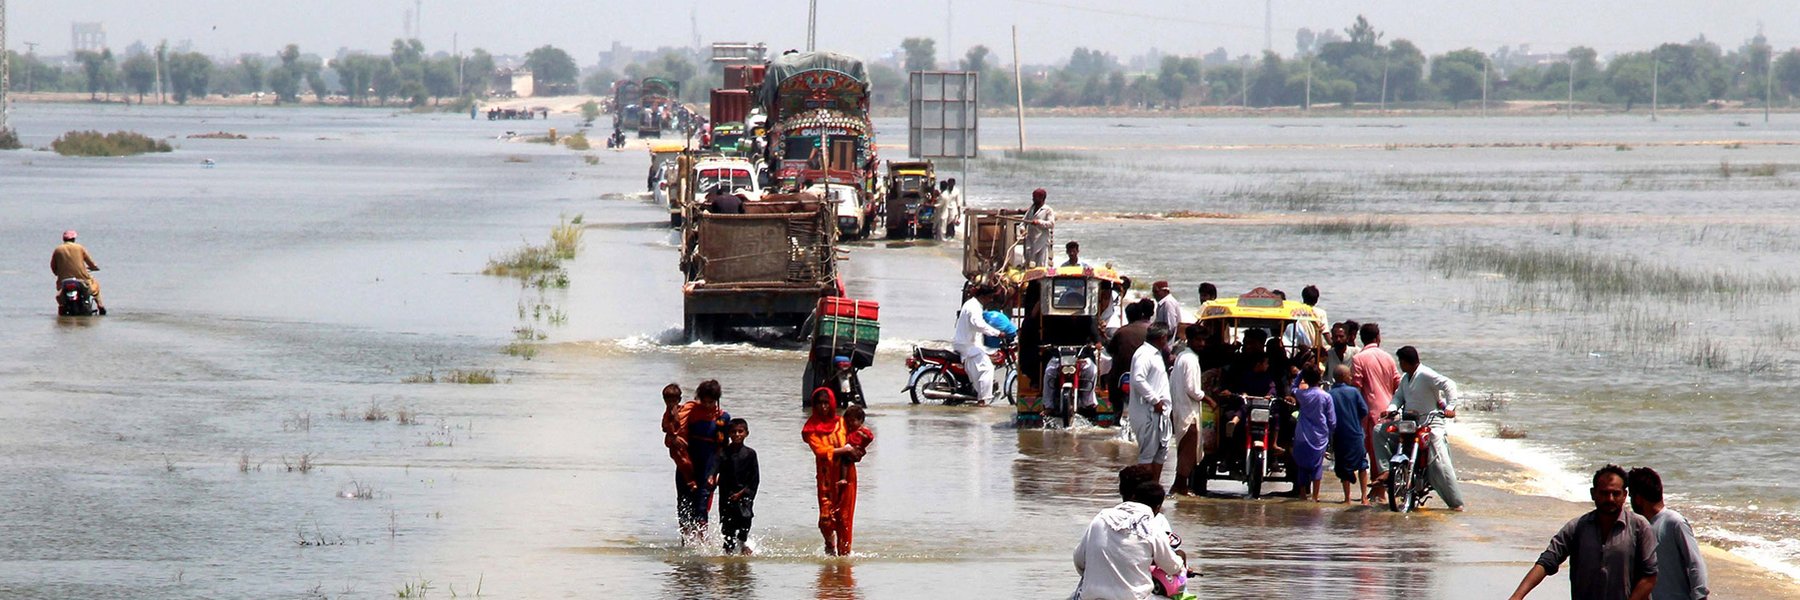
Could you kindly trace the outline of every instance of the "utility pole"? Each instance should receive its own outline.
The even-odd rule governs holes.
[[[1484,118],[1488,116],[1488,82],[1489,64],[1484,58],[1484,63],[1482,67],[1482,95],[1481,114]]]
[[[1248,97],[1249,93],[1248,82],[1248,74],[1251,62],[1246,55],[1242,68],[1240,69],[1241,81],[1241,104],[1244,109],[1248,109]]]
[[[815,51],[816,34],[817,0],[809,0],[809,10],[807,30],[806,49],[809,53]]]
[[[7,92],[10,87],[10,60],[7,60],[6,25],[6,0],[0,0],[0,132],[8,132],[8,115],[10,107],[8,101]]]
[[[1379,108],[1380,112],[1385,112],[1385,104],[1387,96],[1388,88],[1389,60],[1384,56],[1383,72],[1382,75],[1382,85],[1380,97]]]
[[[1272,0],[1265,0],[1265,51],[1272,51]]]
[[[1658,96],[1659,84],[1659,62],[1656,57],[1652,53],[1653,68],[1651,121],[1657,121]]]
[[[166,104],[166,100],[164,94],[164,63],[166,60],[167,48],[167,44],[166,40],[161,40],[155,50],[155,58],[156,92],[159,104]]]
[[[1573,105],[1573,92],[1575,76],[1575,63],[1571,60],[1568,66],[1567,97],[1565,108],[1566,119],[1572,119]]]
[[[953,41],[953,27],[954,19],[953,15],[954,5],[954,0],[946,0],[946,32],[945,51],[950,60],[952,66],[960,65],[955,57],[955,47]],[[950,69],[953,70],[963,70],[961,69]]]
[[[1303,110],[1310,113],[1311,97],[1312,71],[1312,61],[1309,57],[1307,64],[1307,69],[1305,85],[1305,97]]]
[[[1013,53],[1015,76],[1015,88],[1017,115],[1019,153],[1023,153],[1026,146],[1026,135],[1023,117],[1022,76],[1022,70],[1019,56],[1017,26],[1013,24],[1012,29]]]
[[[1771,48],[1766,75],[1764,114],[1764,120],[1767,124],[1770,119],[1770,105],[1772,101],[1772,85],[1773,79],[1774,57],[1773,48]]]
[[[456,59],[458,63],[457,68],[457,91],[459,96],[465,95],[464,84],[464,77],[463,60],[460,54],[459,43],[459,32],[453,32],[453,55]]]

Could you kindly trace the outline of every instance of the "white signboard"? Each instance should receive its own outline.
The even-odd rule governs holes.
[[[976,72],[955,72],[915,71],[910,74],[909,91],[909,156],[921,158],[976,158],[978,153],[978,80]]]

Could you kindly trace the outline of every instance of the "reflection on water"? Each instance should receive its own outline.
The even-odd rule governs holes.
[[[861,600],[862,594],[853,575],[853,563],[846,559],[828,561],[820,565],[814,596],[820,600]]]

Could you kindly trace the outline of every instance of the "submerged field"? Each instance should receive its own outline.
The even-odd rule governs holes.
[[[1656,124],[1621,118],[1605,124],[1540,120],[1541,130],[1474,119],[1435,121],[1391,120],[1394,129],[1358,130],[1350,120],[1312,120],[1315,139],[1295,140],[1277,123],[1234,123],[1187,145],[1166,140],[1166,131],[1098,150],[1066,137],[1043,142],[1058,149],[1025,155],[994,153],[973,163],[976,190],[1048,188],[1063,219],[1056,241],[1080,240],[1086,261],[1110,261],[1140,280],[1169,279],[1185,301],[1200,281],[1212,281],[1227,295],[1262,285],[1294,292],[1309,283],[1321,286],[1332,320],[1381,321],[1388,346],[1416,345],[1429,364],[1459,380],[1472,397],[1497,399],[1494,410],[1463,418],[1466,435],[1507,439],[1506,446],[1544,458],[1527,461],[1560,469],[1561,492],[1575,498],[1580,475],[1608,462],[1656,467],[1705,538],[1793,573],[1800,494],[1781,484],[1800,476],[1794,465],[1768,463],[1800,425],[1789,384],[1800,362],[1800,171],[1786,146],[1758,142],[1794,134],[1793,125],[1748,129],[1728,120]],[[983,198],[988,205],[1024,205],[1023,194]],[[1233,133],[1251,140],[1231,146],[1219,139]],[[1468,134],[1447,133],[1466,123]]]

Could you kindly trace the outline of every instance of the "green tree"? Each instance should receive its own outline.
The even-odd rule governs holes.
[[[491,84],[491,77],[496,68],[495,62],[490,54],[482,48],[475,48],[463,64],[463,94],[481,97],[485,97]]]
[[[423,76],[423,88],[433,99],[434,106],[441,98],[457,95],[457,59],[452,56],[445,55],[438,58],[427,60],[424,65]]]
[[[83,50],[75,53],[75,59],[81,65],[86,78],[86,88],[90,95],[90,100],[98,100],[98,91],[109,86],[112,74],[114,58],[109,48],[98,52]]]
[[[137,92],[139,104],[143,103],[144,96],[154,88],[156,76],[156,65],[154,59],[148,54],[141,53],[133,55],[123,62],[120,67],[124,80],[131,90]]]
[[[1396,39],[1389,46],[1386,57],[1388,101],[1416,101],[1424,99],[1427,95],[1425,80],[1426,59],[1421,50],[1408,40]]]
[[[1162,58],[1156,82],[1158,90],[1171,107],[1179,109],[1184,95],[1190,81],[1182,71],[1181,65],[1182,61],[1180,57],[1169,55]]]
[[[189,98],[203,98],[207,95],[212,71],[214,66],[209,58],[197,52],[178,52],[170,55],[168,60],[169,74],[173,97],[178,104],[185,104]]]
[[[288,44],[277,54],[280,64],[269,73],[268,78],[269,87],[277,95],[277,102],[298,102],[298,96],[300,88],[300,81],[305,75],[300,66],[300,53],[296,44]]]
[[[315,96],[316,102],[324,103],[329,95],[329,89],[327,83],[322,74],[321,65],[315,62],[310,62],[303,68],[308,86]]]
[[[1719,48],[1702,37],[1687,44],[1663,44],[1651,53],[1658,63],[1656,76],[1660,79],[1658,98],[1661,102],[1691,106],[1699,105],[1724,96],[1729,84],[1726,68]]]
[[[984,45],[977,45],[969,49],[961,63],[961,68],[965,71],[980,73],[984,73],[989,69],[988,61],[991,51]]]
[[[1483,91],[1484,68],[1487,63],[1486,55],[1477,50],[1467,48],[1436,57],[1431,61],[1431,70],[1430,81],[1445,97],[1453,103],[1480,98]]]
[[[1280,56],[1272,52],[1265,51],[1259,64],[1251,74],[1249,103],[1255,106],[1273,106],[1288,103],[1286,68]]]
[[[601,68],[591,72],[582,79],[582,88],[585,93],[595,96],[610,96],[612,92],[612,84],[619,79],[618,73],[606,68]]]
[[[1774,75],[1777,92],[1791,101],[1793,96],[1800,95],[1800,49],[1794,49],[1783,53],[1776,58],[1774,66]]]
[[[574,60],[564,51],[548,44],[526,53],[525,66],[532,71],[537,94],[556,94],[573,87],[579,75],[579,69]]]
[[[331,68],[338,74],[339,84],[344,90],[346,98],[352,103],[366,105],[374,80],[377,64],[392,66],[388,62],[363,53],[350,53],[332,61]]]
[[[1636,52],[1615,57],[1608,63],[1604,76],[1607,94],[1601,98],[1606,101],[1626,103],[1626,111],[1630,111],[1637,103],[1649,101],[1652,93],[1653,61],[1652,55],[1647,52]]]
[[[238,65],[242,84],[245,92],[253,93],[261,90],[264,84],[266,68],[261,58],[250,54],[242,54],[239,59]]]
[[[906,72],[936,70],[937,62],[934,39],[919,37],[911,37],[903,40],[901,45],[904,55],[904,68]]]

